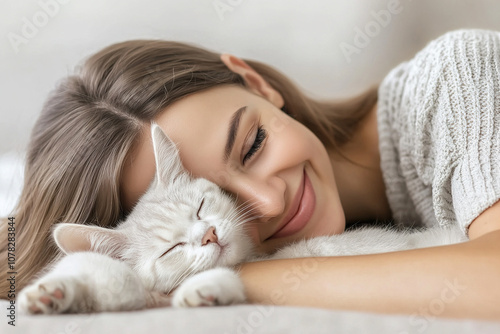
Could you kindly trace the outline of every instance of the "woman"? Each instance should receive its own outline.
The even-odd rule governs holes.
[[[48,100],[33,130],[26,162],[25,186],[16,212],[18,249],[18,290],[58,254],[50,239],[50,229],[57,221],[91,223],[111,227],[126,216],[151,182],[154,174],[154,160],[149,134],[149,122],[154,119],[166,134],[178,144],[184,167],[196,176],[208,178],[253,207],[261,216],[248,224],[252,238],[261,252],[270,252],[288,242],[305,237],[342,233],[348,225],[364,219],[410,225],[459,224],[471,240],[462,244],[375,255],[313,259],[294,259],[242,264],[241,273],[251,302],[453,317],[499,318],[500,232],[500,193],[499,156],[500,132],[500,34],[473,30],[451,32],[432,42],[412,60],[395,68],[380,85],[356,98],[340,102],[319,102],[305,96],[283,75],[265,65],[226,54],[221,55],[181,43],[154,41],[132,41],[111,45],[88,59],[77,75],[65,78]],[[3,297],[8,289],[3,275],[1,281]]]

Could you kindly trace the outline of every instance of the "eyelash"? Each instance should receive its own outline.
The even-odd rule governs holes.
[[[185,242],[180,242],[182,243],[178,243],[169,249],[164,253],[160,256],[160,258],[162,257],[169,252],[178,246],[181,246],[185,244]]]
[[[252,146],[246,154],[243,159],[243,164],[253,156],[260,148],[263,142],[267,137],[267,133],[265,129],[261,126],[259,126],[257,132],[254,142]]]
[[[200,205],[198,210],[197,212],[197,216],[198,220],[201,220],[200,214],[199,216],[201,210],[204,203],[204,198],[203,198]]]

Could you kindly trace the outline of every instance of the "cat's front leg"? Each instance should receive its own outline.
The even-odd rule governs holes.
[[[56,278],[43,278],[23,289],[20,293],[18,299],[19,308],[22,312],[30,314],[52,314],[65,313],[69,311],[71,307],[83,309],[87,309],[90,307],[82,304],[77,306],[72,304],[84,302],[86,300],[79,295],[83,293],[84,287],[78,278],[67,276]]]
[[[206,306],[227,305],[243,303],[246,301],[244,289],[244,285],[236,272],[228,268],[215,268],[197,274],[189,278],[180,285],[174,292],[172,303],[173,307],[191,307]]]
[[[89,312],[122,311],[141,309],[151,305],[151,301],[158,303],[162,298],[151,298],[151,293],[145,289],[138,277],[125,263],[101,254],[89,252],[81,252],[67,255],[46,274],[22,290],[18,297],[19,308],[23,312],[30,314],[88,313]]]

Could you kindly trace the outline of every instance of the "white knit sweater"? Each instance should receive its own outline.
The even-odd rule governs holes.
[[[500,32],[481,30],[458,30],[446,34],[431,42],[410,61],[402,63],[389,73],[379,87],[378,117],[379,145],[383,175],[386,187],[386,192],[395,222],[400,225],[425,226],[459,224],[465,234],[469,224],[486,209],[500,199]]]

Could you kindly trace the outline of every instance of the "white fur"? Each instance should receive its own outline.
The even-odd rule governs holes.
[[[245,298],[244,287],[236,272],[228,268],[215,268],[200,273],[189,278],[180,285],[174,296],[172,303],[173,307],[189,307],[204,306],[225,305],[236,304],[245,302]]]
[[[18,302],[21,310],[27,313],[35,313],[29,308],[35,306],[44,314],[58,313],[124,311],[170,304],[170,298],[157,292],[149,291],[144,287],[137,274],[123,262],[95,252],[77,252],[63,258],[44,276],[25,288],[19,296]],[[47,305],[39,299],[44,296],[51,298],[51,304]],[[63,298],[55,298],[55,292],[58,288],[63,294]]]
[[[445,245],[468,241],[458,226],[451,226],[449,227],[435,227],[427,229],[411,229],[399,231],[389,228],[384,228],[366,227],[336,235],[318,237],[297,242],[281,249],[271,256],[272,259],[294,258],[322,256],[340,256],[370,254],[381,253]]]
[[[53,232],[54,239],[61,250],[68,254],[46,274],[21,291],[19,298],[20,309],[28,313],[45,313],[119,311],[169,305],[176,307],[189,307],[205,305],[226,305],[245,302],[244,287],[233,267],[241,262],[267,259],[348,255],[388,252],[462,242],[467,240],[458,228],[437,228],[421,231],[406,231],[402,232],[380,228],[367,228],[332,236],[325,236],[297,242],[277,251],[274,255],[263,257],[255,256],[251,242],[244,229],[246,213],[238,209],[234,201],[214,184],[204,179],[193,179],[183,168],[176,148],[157,125],[152,124],[152,134],[156,163],[156,175],[149,189],[136,205],[130,215],[114,229],[76,224],[57,224]],[[211,227],[215,228],[219,243],[202,244],[203,237]],[[178,243],[184,243],[163,255],[167,250]],[[174,290],[172,301],[166,295]],[[64,298],[56,298],[61,295],[56,290],[62,292]],[[202,200],[203,206],[197,216]]]

